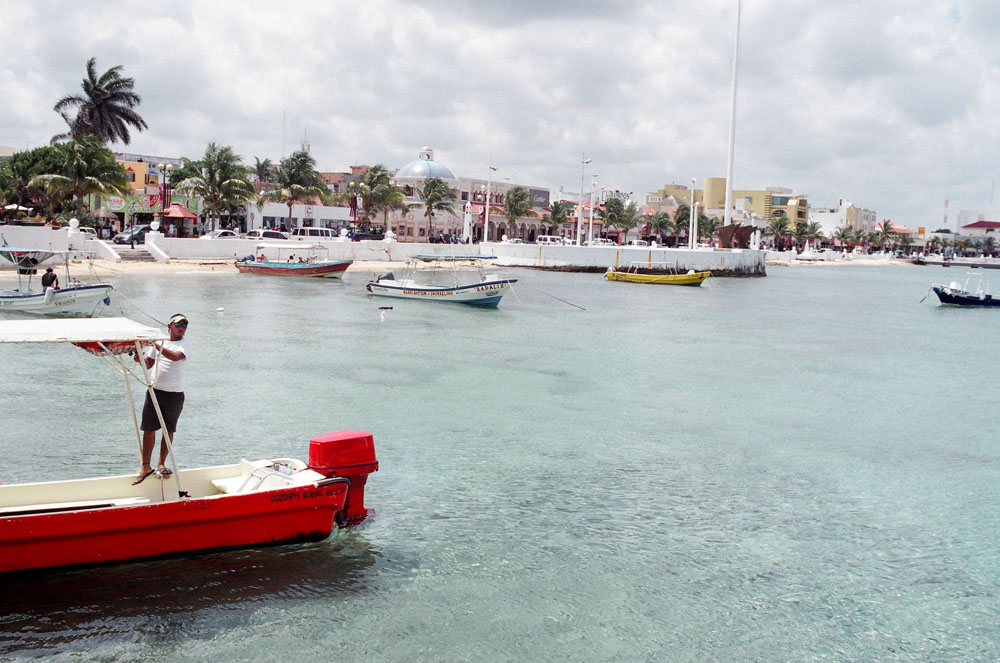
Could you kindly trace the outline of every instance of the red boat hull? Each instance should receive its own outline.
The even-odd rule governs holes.
[[[264,262],[260,263],[240,261],[235,264],[240,273],[251,273],[278,276],[319,277],[330,277],[337,278],[341,276],[353,262],[349,260],[343,261],[319,263],[294,263]]]
[[[309,485],[276,490],[96,510],[0,517],[0,572],[89,564],[99,564],[218,549],[321,539],[329,536],[335,524],[335,515],[344,509],[348,490],[347,481],[326,485]]]

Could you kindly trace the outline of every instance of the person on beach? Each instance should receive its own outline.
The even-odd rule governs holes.
[[[42,276],[41,283],[44,289],[51,287],[55,289],[59,289],[58,276],[51,267],[46,269],[46,273]]]
[[[156,343],[144,354],[143,359],[147,369],[153,368],[153,389],[166,429],[162,437],[157,470],[163,478],[173,473],[165,464],[168,454],[168,436],[172,445],[177,422],[184,405],[184,367],[190,354],[190,343],[185,337],[188,321],[185,315],[178,313],[171,317],[167,327],[170,337],[168,341]],[[132,485],[138,485],[154,472],[151,462],[157,432],[162,426],[147,390],[142,413],[141,429],[143,433],[142,444],[142,466]],[[134,361],[139,362],[139,356],[133,353]]]

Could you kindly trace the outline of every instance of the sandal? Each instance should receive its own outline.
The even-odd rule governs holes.
[[[157,471],[161,476],[162,477],[167,477],[172,475],[172,471],[170,468],[166,467],[162,467],[157,470]]]
[[[132,483],[133,486],[139,485],[141,483],[148,477],[153,474],[154,474],[154,470],[150,470],[150,471],[139,474]]]

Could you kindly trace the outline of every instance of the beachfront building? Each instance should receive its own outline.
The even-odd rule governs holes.
[[[959,211],[957,218],[957,229],[959,234],[971,234],[984,235],[988,233],[996,233],[995,227],[991,225],[1000,221],[1000,207],[994,206],[985,206],[983,207]],[[972,232],[965,231],[967,227]]]
[[[733,190],[732,197],[734,211],[733,220],[743,223],[751,223],[763,228],[770,219],[786,217],[792,226],[798,223],[808,221],[809,209],[807,197],[793,193],[792,189],[777,187],[767,187],[759,190]],[[693,203],[698,204],[707,217],[722,219],[725,214],[726,178],[705,178],[702,190],[676,184],[666,185],[656,192],[647,194],[647,207],[656,212],[666,211],[671,213],[680,203],[689,207]]]
[[[391,183],[402,188],[407,209],[390,211],[388,215],[388,225],[400,242],[423,242],[462,236],[465,214],[470,214],[471,241],[481,241],[486,214],[487,191],[489,195],[490,215],[486,236],[489,241],[498,241],[505,236],[531,242],[542,233],[541,217],[550,205],[550,193],[548,188],[530,185],[519,185],[506,180],[483,179],[457,176],[445,165],[434,160],[434,153],[431,147],[423,147],[415,160],[408,163],[396,171]],[[439,178],[445,182],[455,196],[453,215],[446,212],[436,212],[432,220],[428,220],[419,193],[426,179],[432,177]],[[508,191],[519,186],[528,191],[535,216],[525,216],[510,221],[503,213],[504,197]]]
[[[819,223],[824,235],[828,238],[832,237],[837,228],[845,227],[854,230],[861,230],[865,232],[873,232],[876,228],[876,211],[856,207],[853,203],[840,198],[837,207],[821,207],[809,209],[809,221]]]
[[[974,222],[964,225],[960,227],[959,234],[973,238],[993,237],[995,238],[1000,237],[1000,222],[984,220],[978,220]]]

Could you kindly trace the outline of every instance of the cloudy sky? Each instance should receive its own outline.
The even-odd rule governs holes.
[[[64,2],[0,0],[5,47],[0,63],[0,143],[21,149],[45,144],[66,126],[51,107],[61,95],[79,92],[87,59],[96,55],[99,72],[121,63],[142,97],[140,112],[150,126],[118,151],[197,158],[210,141],[230,145],[251,164],[254,157],[278,159],[296,149],[306,135],[320,170],[342,170],[359,163],[401,167],[426,144],[456,175],[485,178],[491,154],[499,176],[520,183],[579,191],[584,151],[600,186],[633,192],[638,199],[664,185],[726,174],[736,0],[617,2],[609,0],[511,0],[479,2],[369,0],[349,2],[246,1]],[[743,0],[734,187],[784,186],[809,197],[812,206],[832,206],[842,197],[910,227],[941,225],[946,199],[952,212],[1000,203],[1000,56],[1000,3],[991,0]]]

